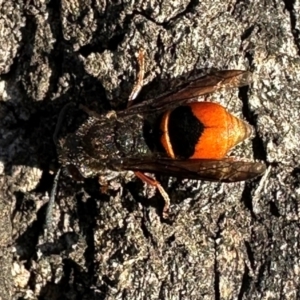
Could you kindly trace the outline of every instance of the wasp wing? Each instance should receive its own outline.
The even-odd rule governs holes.
[[[249,84],[252,79],[252,73],[248,71],[238,70],[223,70],[219,71],[216,71],[209,74],[187,82],[179,86],[172,91],[152,99],[147,100],[135,105],[133,105],[125,110],[118,113],[118,115],[131,115],[137,113],[151,113],[169,108],[173,106],[177,106],[197,99],[201,96],[212,93],[223,88],[231,88],[244,86]]]
[[[183,178],[222,182],[235,182],[248,180],[260,176],[265,172],[266,168],[265,164],[260,162],[255,162],[235,161],[230,158],[220,160],[200,159],[187,159],[189,160],[177,159],[160,158],[150,159],[139,159],[125,158],[120,165],[123,170],[127,170],[147,172]]]

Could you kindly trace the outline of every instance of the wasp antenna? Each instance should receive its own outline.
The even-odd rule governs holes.
[[[66,113],[66,111],[69,107],[73,105],[73,103],[71,102],[64,105],[64,106],[61,110],[59,114],[59,116],[56,125],[54,133],[52,138],[55,145],[57,145],[58,140],[57,137],[61,128],[64,117]]]
[[[50,198],[48,204],[46,213],[44,229],[48,230],[47,231],[47,233],[51,233],[52,231],[52,214],[55,198],[57,193],[57,189],[59,177],[61,172],[61,168],[59,168],[54,178],[53,186],[51,191]]]

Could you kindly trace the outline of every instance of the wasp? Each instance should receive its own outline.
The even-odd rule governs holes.
[[[209,74],[187,82],[173,90],[155,98],[134,104],[136,98],[143,85],[144,67],[144,52],[140,51],[138,61],[140,66],[136,84],[129,98],[127,109],[119,111],[111,111],[105,114],[97,114],[86,107],[80,106],[90,117],[75,132],[58,141],[57,146],[60,163],[66,167],[74,178],[83,178],[102,175],[109,171],[119,172],[131,170],[142,180],[154,186],[159,190],[165,201],[163,212],[163,217],[167,217],[170,200],[168,195],[159,182],[144,173],[152,173],[190,179],[224,182],[233,182],[242,181],[254,178],[263,174],[266,168],[265,164],[261,162],[251,162],[241,161],[227,156],[228,152],[235,146],[246,139],[254,136],[254,128],[246,122],[234,116],[219,104],[210,102],[197,102],[198,98],[224,88],[240,87],[248,84],[251,80],[251,72],[239,70],[229,70],[215,71]]]

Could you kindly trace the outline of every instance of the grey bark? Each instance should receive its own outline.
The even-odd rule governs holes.
[[[9,0],[0,2],[0,179],[0,223],[0,266],[0,295],[2,299],[300,299],[299,275],[300,269],[299,236],[300,175],[299,162],[300,151],[299,116],[300,109],[299,36],[299,3],[295,1],[182,1],[34,1]],[[137,68],[135,54],[142,46],[146,51],[147,83],[142,93],[147,98],[169,89],[180,78],[190,72],[208,68],[229,69],[250,69],[253,73],[253,84],[247,89],[224,91],[211,95],[210,100],[220,103],[256,127],[257,137],[236,148],[231,155],[244,158],[265,160],[270,166],[270,171],[264,178],[245,183],[225,184],[173,179],[162,181],[172,200],[173,223],[163,222],[155,203],[160,201],[158,195],[131,176],[115,178],[106,195],[100,191],[94,179],[81,184],[74,183],[68,176],[61,176],[53,220],[55,227],[52,244],[44,242],[42,229],[47,201],[52,185],[57,159],[52,137],[59,112],[66,103],[72,102],[105,111],[109,108],[119,109],[124,106],[133,86]]]

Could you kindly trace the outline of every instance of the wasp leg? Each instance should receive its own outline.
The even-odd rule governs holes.
[[[137,59],[139,67],[139,71],[137,77],[136,82],[130,95],[128,101],[127,107],[129,107],[132,105],[132,101],[135,100],[139,93],[143,85],[144,75],[144,49],[140,49],[138,55]]]
[[[143,181],[157,188],[163,198],[165,202],[163,209],[162,215],[165,220],[166,218],[167,220],[169,211],[170,203],[170,199],[168,194],[167,193],[158,181],[138,171],[134,171],[135,175]]]

